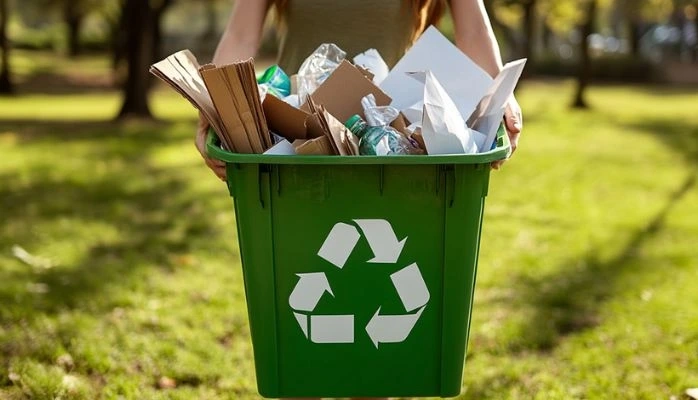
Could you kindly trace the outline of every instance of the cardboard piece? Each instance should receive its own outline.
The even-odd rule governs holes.
[[[295,150],[298,155],[335,155],[334,151],[327,136],[322,136],[313,139],[305,140],[298,140],[293,143]]]
[[[325,127],[323,126],[319,115],[315,114],[311,114],[305,122],[307,133],[307,139],[312,139],[324,136],[327,136],[326,133]]]
[[[331,115],[330,113],[323,109],[323,116],[326,121],[331,135],[339,150],[339,155],[352,155],[356,156],[360,155],[359,150],[359,138],[355,135],[342,123]]]
[[[226,78],[223,70],[217,68],[213,65],[207,65],[199,70],[208,89],[219,116],[222,119],[224,131],[233,143],[233,151],[241,153],[254,153],[246,134],[242,136],[238,134],[245,130],[243,123],[238,113],[230,110],[236,110],[238,106],[233,96],[230,95],[230,90],[226,82]]]
[[[238,140],[244,144],[245,140],[242,134],[246,135],[248,147],[240,152],[249,153],[263,153],[263,149],[261,145],[261,140],[256,130],[257,130],[248,100],[248,94],[243,86],[242,78],[238,72],[237,64],[231,64],[219,68],[223,77],[223,83],[227,86],[228,96],[232,95],[235,107],[226,111],[228,113],[237,113],[238,117],[242,122],[243,129],[239,131],[230,133],[234,135],[239,135]],[[217,98],[214,97],[214,103]]]
[[[374,75],[369,70],[362,67],[358,65],[355,65],[355,66],[368,80],[373,81],[374,79]]]
[[[335,155],[336,154],[344,156],[349,155],[358,155],[358,139],[338,120],[333,116],[322,106],[317,106],[310,95],[307,100],[308,107],[312,110],[312,115],[306,122],[309,135],[318,136],[327,136]]]
[[[324,137],[330,139],[326,142],[310,144],[301,151],[312,152],[316,154],[325,153],[343,155],[358,155],[358,139],[338,120],[323,107],[316,104],[312,97],[306,100],[308,111],[297,109],[283,101],[273,96],[267,96],[263,103],[264,112],[269,126],[272,131],[282,136],[297,146],[303,140],[314,139]],[[329,151],[323,147],[326,143],[329,147]]]
[[[209,65],[200,66],[191,52],[185,50],[176,53],[159,62],[152,65],[150,71],[186,98],[198,109],[211,125],[226,149],[241,153],[255,153],[260,154],[272,146],[272,141],[263,112],[252,59],[220,67]]]
[[[336,118],[341,121],[345,121],[355,114],[364,115],[360,100],[369,93],[373,93],[376,99],[377,105],[382,106],[389,105],[392,100],[389,96],[369,80],[354,66],[345,60],[334,71],[315,91],[311,96],[315,103],[323,106]],[[306,100],[300,109],[310,111]]]
[[[407,125],[408,127],[407,121],[403,113],[399,113],[398,117],[389,125],[404,135],[409,135],[409,132],[407,130]]]
[[[250,102],[254,116],[254,120],[257,126],[257,130],[260,134],[263,149],[267,149],[273,146],[273,142],[267,125],[265,116],[263,112],[263,108],[261,104],[260,89],[257,83],[256,75],[254,67],[254,61],[250,58],[247,63],[242,64],[242,69],[246,78],[242,80],[247,84],[246,92],[251,100]]]
[[[292,106],[272,95],[264,97],[263,108],[269,128],[272,131],[292,142],[297,139],[307,139],[305,121],[311,115],[307,112]]]
[[[150,72],[171,87],[191,103],[195,108],[199,110],[212,127],[225,147],[230,150],[234,150],[232,142],[227,135],[206,87],[200,76],[198,71],[200,67],[196,59],[189,50],[182,50],[154,64],[150,68]]]

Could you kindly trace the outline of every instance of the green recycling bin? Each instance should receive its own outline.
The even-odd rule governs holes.
[[[228,188],[234,200],[249,319],[254,352],[258,390],[263,397],[309,397],[456,396],[460,392],[472,308],[484,203],[488,188],[491,162],[507,157],[511,149],[507,136],[501,128],[494,150],[473,155],[411,156],[277,156],[229,153],[220,148],[213,134],[208,136],[208,154],[227,163]]]

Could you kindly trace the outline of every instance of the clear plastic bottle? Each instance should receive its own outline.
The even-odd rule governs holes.
[[[346,121],[345,126],[354,134],[359,138],[359,153],[362,155],[410,155],[411,143],[398,132],[388,126],[369,126],[360,115],[354,115]]]

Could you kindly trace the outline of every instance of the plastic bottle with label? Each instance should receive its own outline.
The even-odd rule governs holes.
[[[410,142],[395,130],[388,126],[369,126],[360,115],[354,115],[346,121],[345,126],[360,139],[359,144],[359,151],[361,155],[409,155],[412,146]]]

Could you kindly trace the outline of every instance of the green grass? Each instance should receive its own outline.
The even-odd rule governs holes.
[[[36,94],[0,99],[0,399],[257,399],[232,204],[223,185],[207,171],[192,144],[193,113],[187,103],[165,90],[154,97],[154,110],[165,122],[116,124],[100,122],[116,114],[118,95],[112,92],[44,95]],[[589,96],[595,110],[586,112],[568,110],[572,86],[564,82],[525,84],[520,96],[526,114],[526,130],[515,157],[493,176],[487,204],[469,352],[464,375],[463,399],[680,398],[687,388],[698,387],[698,274],[695,244],[698,237],[698,120],[696,91],[640,87],[593,87]],[[19,246],[37,258],[26,264],[13,255],[13,246]],[[166,376],[178,386],[169,390],[158,384]]]

